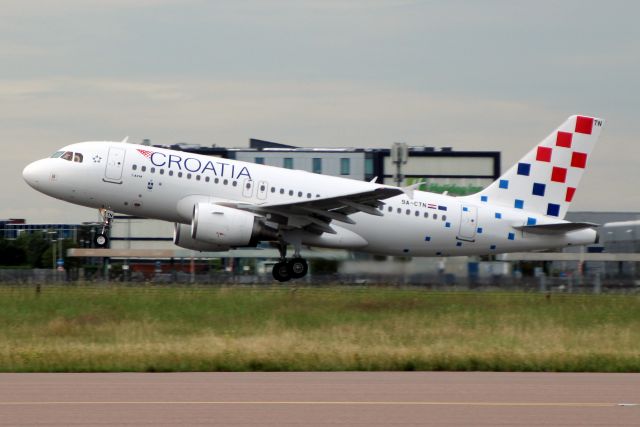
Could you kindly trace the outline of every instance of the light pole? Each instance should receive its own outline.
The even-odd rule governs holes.
[[[52,250],[52,268],[54,272],[56,269],[56,245],[57,241],[54,237],[58,233],[55,231],[48,231],[47,233],[50,237],[51,246]]]

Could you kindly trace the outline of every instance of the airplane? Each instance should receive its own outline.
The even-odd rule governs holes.
[[[569,222],[564,219],[604,123],[602,119],[579,115],[570,117],[488,187],[475,194],[459,197],[420,191],[413,186],[404,188],[202,155],[122,142],[97,141],[76,143],[61,148],[48,158],[35,161],[24,168],[22,176],[31,187],[49,196],[75,204],[100,209],[102,229],[95,237],[95,246],[108,247],[108,232],[115,212],[166,221],[175,222],[173,241],[179,247],[199,251],[222,251],[266,242],[278,247],[280,258],[273,268],[273,278],[282,282],[306,276],[309,264],[299,255],[302,246],[348,249],[382,255],[428,257],[495,254],[518,251],[530,251],[597,243],[596,224]],[[287,248],[290,244],[294,250],[293,257],[287,259]]]

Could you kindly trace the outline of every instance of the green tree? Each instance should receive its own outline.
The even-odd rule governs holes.
[[[56,241],[56,258],[58,259],[62,258],[64,261],[64,265],[65,269],[70,269],[79,267],[81,263],[80,259],[75,257],[67,257],[67,249],[74,248],[78,246],[73,240],[69,239],[62,240],[62,254],[58,253],[59,248],[60,250],[60,246]],[[41,264],[46,267],[51,267],[53,258],[53,248],[51,244],[42,254],[41,259]]]
[[[0,242],[0,264],[6,266],[12,266],[23,265],[27,263],[27,258],[26,253],[23,248],[18,245],[15,241],[11,240],[1,239]]]
[[[52,244],[45,233],[39,231],[32,233],[23,233],[16,239],[16,243],[26,254],[26,263],[33,268],[43,268],[50,267],[51,258],[49,258],[49,263],[43,263],[43,254]]]

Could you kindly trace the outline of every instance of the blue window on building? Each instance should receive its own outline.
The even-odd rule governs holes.
[[[294,165],[293,160],[293,158],[287,157],[283,159],[283,167],[289,169],[293,169]]]
[[[322,172],[322,159],[320,158],[313,158],[312,161],[312,172],[314,173],[321,174]]]
[[[255,159],[255,163],[258,164],[264,164],[265,162],[265,161],[264,157],[256,157]]]
[[[366,158],[365,161],[365,175],[369,177],[372,177],[374,173],[374,163],[372,158]]]
[[[341,158],[340,161],[340,174],[343,175],[350,175],[350,159],[348,158]]]

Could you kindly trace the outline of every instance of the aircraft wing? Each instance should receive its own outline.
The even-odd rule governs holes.
[[[268,203],[259,205],[238,203],[239,204],[225,204],[239,209],[248,210],[258,213],[265,214],[267,218],[290,228],[304,228],[310,231],[336,233],[328,224],[333,220],[351,224],[355,222],[347,216],[357,212],[361,212],[382,217],[382,213],[377,208],[384,203],[383,200],[403,193],[403,189],[391,187],[379,187],[372,190],[348,193],[323,198],[309,199],[286,203]]]

